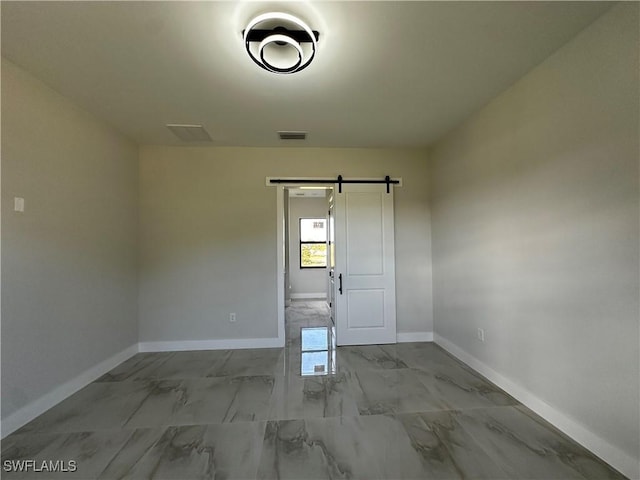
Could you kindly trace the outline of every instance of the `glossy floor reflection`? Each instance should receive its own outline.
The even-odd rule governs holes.
[[[300,327],[301,343],[301,369],[300,373],[302,376],[336,374],[336,349],[335,328],[332,326],[324,327]]]
[[[335,331],[323,302],[296,302],[287,309],[287,341],[284,349],[154,353],[138,354],[2,441],[2,460],[76,460],[77,472],[57,474],[3,472],[3,478],[67,478],[136,479],[143,478],[312,479],[335,478],[385,479],[462,478],[513,479],[622,479],[621,475],[488,381],[432,343],[408,343],[381,346],[335,347]]]

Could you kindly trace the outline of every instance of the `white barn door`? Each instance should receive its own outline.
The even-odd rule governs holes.
[[[334,190],[335,208],[335,267],[336,339],[338,345],[355,345],[396,343],[395,270],[393,188],[388,193],[386,184],[343,184],[341,194],[337,184]]]

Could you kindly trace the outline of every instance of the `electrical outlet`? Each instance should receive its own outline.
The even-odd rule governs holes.
[[[478,328],[477,331],[477,338],[482,342],[486,341],[485,340],[484,333],[484,329],[480,328]]]
[[[230,313],[229,318],[229,322],[236,322],[236,313]]]
[[[14,211],[19,212],[24,212],[24,204],[25,206],[24,198],[20,197],[14,197]]]

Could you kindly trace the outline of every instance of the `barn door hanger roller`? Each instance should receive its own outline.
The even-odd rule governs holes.
[[[260,15],[252,19],[242,33],[246,50],[252,60],[262,68],[272,73],[289,74],[301,71],[309,65],[315,56],[319,35],[318,31],[313,31],[305,22],[290,14],[278,12],[272,12]]]

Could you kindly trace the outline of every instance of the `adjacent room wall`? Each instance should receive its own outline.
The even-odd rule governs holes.
[[[265,184],[267,176],[305,177],[335,177],[339,174],[354,177],[403,177],[404,185],[396,189],[396,239],[397,323],[399,332],[432,332],[430,237],[427,170],[424,150],[380,149],[283,148],[221,148],[141,146],[140,162],[141,198],[140,223],[140,341],[144,342],[277,338],[276,250],[276,188]],[[237,322],[229,322],[229,312],[237,312]]]
[[[328,269],[300,269],[300,250],[299,245],[300,237],[299,218],[326,218],[328,208],[326,197],[309,198],[305,197],[290,197],[289,202],[289,217],[290,221],[289,238],[289,246],[290,292],[293,298],[302,298],[309,295],[314,295],[318,298],[326,298]]]
[[[2,59],[2,350],[2,417],[4,434],[63,398],[106,368],[123,360],[137,342],[137,213],[138,191],[137,146],[63,97],[11,62]],[[25,198],[25,212],[14,211],[14,197]]]
[[[632,478],[639,478],[639,244],[639,127],[638,2],[617,5],[560,50],[431,148],[435,340],[507,387]],[[485,343],[477,339],[477,328],[485,329]]]

